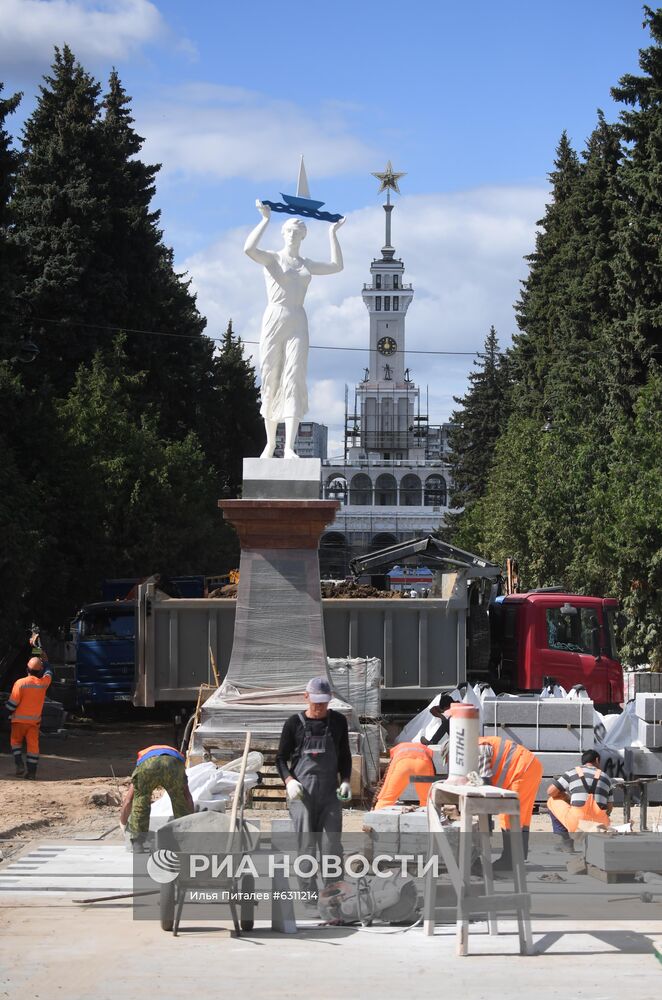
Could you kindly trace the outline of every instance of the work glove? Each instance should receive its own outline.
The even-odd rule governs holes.
[[[342,782],[340,786],[337,791],[337,798],[342,802],[346,802],[350,801],[352,796],[350,783],[346,782]]]
[[[126,824],[122,824],[121,820],[119,824],[122,835],[125,835],[127,829]]]
[[[295,778],[287,782],[286,787],[288,798],[292,801],[303,799],[304,791],[303,786]]]

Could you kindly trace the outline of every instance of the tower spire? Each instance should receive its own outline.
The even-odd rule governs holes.
[[[382,259],[387,260],[393,259],[395,251],[391,243],[391,215],[394,206],[391,204],[390,193],[391,189],[400,194],[398,181],[401,177],[406,176],[406,172],[395,172],[392,167],[391,161],[389,160],[383,172],[372,172],[372,176],[376,177],[380,182],[379,194],[386,189],[387,195],[387,200],[383,207],[385,212],[385,244],[382,250]]]

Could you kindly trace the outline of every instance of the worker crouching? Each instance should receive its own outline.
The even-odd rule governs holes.
[[[561,836],[565,845],[569,847],[571,841],[570,834],[577,831],[581,821],[590,821],[606,826],[610,826],[610,814],[613,808],[613,785],[611,779],[599,769],[600,755],[596,750],[587,750],[581,756],[581,766],[568,770],[553,780],[547,791],[547,807],[551,815],[553,831]]]
[[[420,743],[414,742],[403,742],[390,749],[390,762],[380,791],[374,806],[374,810],[384,809],[395,804],[408,786],[411,780],[421,806],[426,806],[430,792],[431,783],[416,782],[416,776],[430,777],[436,775],[432,749]]]
[[[152,796],[153,791],[161,787],[168,794],[171,801],[173,816],[176,819],[194,812],[194,805],[188,785],[184,755],[169,745],[153,745],[138,752],[135,768],[131,776],[131,784],[122,802],[120,816],[120,825],[128,834],[132,848],[139,851],[144,847],[148,837]]]

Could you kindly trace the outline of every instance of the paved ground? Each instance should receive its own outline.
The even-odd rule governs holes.
[[[653,953],[653,941],[662,935],[662,924],[643,923],[623,929],[612,921],[589,933],[580,925],[534,927],[539,957],[519,957],[513,932],[494,938],[475,932],[471,937],[472,956],[455,958],[452,929],[445,929],[429,939],[419,927],[405,933],[386,930],[306,927],[290,937],[259,927],[250,935],[235,940],[218,925],[185,925],[178,939],[162,931],[157,923],[133,922],[130,908],[119,903],[82,907],[65,900],[42,903],[34,900],[15,909],[0,909],[0,996],[32,1000],[65,997],[69,1000],[132,1000],[161,996],[171,1000],[214,997],[221,995],[267,998],[358,998],[437,998],[445,994],[472,1000],[503,997],[620,1000],[629,995],[640,1000],[658,1000],[662,986],[662,966]]]
[[[658,885],[609,887],[608,895],[652,890],[656,897],[652,905],[641,904],[631,920],[615,919],[624,904],[605,903],[604,914],[613,919],[581,924],[565,896],[566,921],[533,920],[534,938],[539,955],[525,958],[517,955],[517,938],[509,924],[501,925],[508,932],[490,940],[481,924],[472,929],[469,958],[455,958],[452,927],[439,928],[434,938],[425,938],[421,928],[326,928],[309,919],[293,937],[274,933],[260,920],[254,932],[238,940],[229,935],[229,922],[196,923],[185,915],[179,939],[161,930],[158,922],[134,921],[131,901],[81,905],[77,900],[131,889],[131,858],[121,846],[116,807],[92,805],[90,792],[117,790],[110,765],[121,784],[130,772],[137,747],[174,739],[166,722],[99,722],[73,730],[65,741],[53,737],[45,743],[39,783],[13,781],[8,755],[0,782],[0,850],[6,857],[0,865],[0,1000],[145,1000],[160,996],[168,1000],[204,1000],[221,994],[267,1000],[285,998],[422,1000],[446,994],[464,1000],[515,998],[589,998],[593,1000],[657,1000],[662,994],[662,965],[655,956],[654,941],[662,942],[662,921],[649,918],[662,907]],[[548,893],[564,891],[568,885],[540,884],[538,869],[530,867],[530,888]],[[363,811],[345,810],[345,830],[361,830]],[[280,812],[259,810],[254,815],[264,826]],[[534,818],[534,829],[549,829],[549,817]]]
[[[641,920],[601,920],[590,925],[575,921],[533,921],[536,956],[520,957],[513,924],[504,921],[499,938],[489,938],[483,924],[472,925],[469,957],[455,958],[453,927],[439,927],[433,939],[424,937],[422,928],[326,928],[311,920],[302,921],[297,935],[274,934],[262,920],[251,933],[239,939],[230,936],[226,920],[202,922],[186,911],[178,939],[161,930],[157,921],[134,920],[130,901],[81,905],[79,900],[131,889],[131,857],[118,843],[46,841],[29,845],[0,868],[0,996],[32,1000],[65,997],[69,1000],[136,1000],[160,995],[170,1000],[213,997],[225,992],[262,998],[385,998],[436,998],[449,991],[465,1000],[511,996],[561,998],[658,1000],[662,989],[662,965],[654,950],[655,941],[662,945],[662,920],[646,919],[652,906],[641,905]],[[608,894],[632,891],[630,886],[612,886]],[[528,878],[533,890],[537,866],[533,864]]]

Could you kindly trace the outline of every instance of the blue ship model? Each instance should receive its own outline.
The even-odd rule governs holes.
[[[309,198],[310,194],[303,156],[301,156],[296,195],[288,195],[281,192],[282,203],[262,199],[263,204],[267,205],[275,212],[302,216],[308,218],[314,218],[322,221],[337,222],[343,217],[337,213],[322,212],[318,210],[326,203]]]

